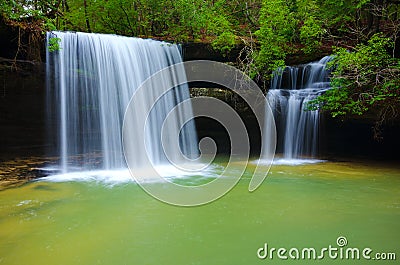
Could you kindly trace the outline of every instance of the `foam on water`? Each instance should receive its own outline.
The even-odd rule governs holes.
[[[96,170],[80,171],[65,173],[54,174],[46,176],[38,179],[39,181],[56,182],[98,182],[111,185],[127,183],[135,181],[129,170],[126,168],[120,168],[122,169],[104,170]],[[154,168],[159,175],[165,179],[170,180],[195,176],[208,177],[216,176],[214,173],[218,166],[212,164],[199,171],[182,170],[172,165],[158,165],[154,167]],[[156,178],[148,177],[145,181],[152,182],[157,182]]]
[[[294,166],[308,164],[313,164],[326,162],[326,160],[312,159],[290,159],[282,158],[278,158],[273,160],[272,165],[285,165]],[[269,161],[260,159],[261,160],[257,160],[253,161],[253,163],[268,164],[269,164]]]
[[[307,164],[312,164],[326,162],[326,160],[312,159],[291,159],[279,158],[281,159],[276,159],[273,161],[273,165],[294,165],[292,166]]]

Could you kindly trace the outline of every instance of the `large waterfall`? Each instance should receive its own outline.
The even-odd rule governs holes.
[[[178,46],[158,41],[112,35],[65,32],[48,32],[47,37],[48,45],[51,38],[59,38],[60,47],[59,51],[47,52],[48,101],[50,117],[50,129],[56,130],[54,144],[61,159],[61,168],[63,173],[80,170],[105,169],[113,169],[126,168],[123,153],[121,130],[125,111],[131,97],[142,82],[158,71],[168,66],[182,61]],[[166,159],[159,134],[163,121],[171,109],[178,103],[190,97],[187,85],[181,85],[165,94],[155,105],[149,116],[147,133],[146,150],[137,150],[137,157],[144,156],[147,150],[151,161],[157,165],[166,163]],[[180,135],[180,147],[183,154],[190,155],[197,154],[197,138],[193,120],[185,124]],[[180,126],[182,117],[179,112],[172,119],[176,126]],[[153,104],[144,97],[140,101],[144,108]],[[185,108],[185,116],[192,112],[191,108]],[[146,114],[138,111],[137,116],[141,118]],[[135,133],[141,133],[138,128],[138,132],[132,131],[132,139],[135,139]]]
[[[311,111],[307,109],[307,102],[315,98],[323,92],[330,88],[328,73],[326,69],[326,63],[332,58],[328,56],[321,59],[320,61],[294,67],[286,67],[275,72],[272,80],[271,87],[267,95],[267,98],[274,114],[277,125],[278,135],[278,145],[277,150],[283,154],[283,158],[288,159],[292,159],[304,157],[315,157],[318,151],[319,131],[319,124],[320,116],[318,110]]]

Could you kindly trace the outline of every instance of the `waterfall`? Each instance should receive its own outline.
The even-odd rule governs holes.
[[[142,82],[158,71],[168,66],[182,61],[179,46],[153,40],[127,37],[113,35],[65,32],[47,32],[47,44],[50,38],[59,38],[61,48],[57,51],[51,52],[47,51],[47,72],[48,102],[50,115],[49,120],[49,127],[55,131],[54,147],[60,155],[62,173],[84,170],[103,170],[126,168],[123,152],[121,130],[125,111],[131,97]],[[146,148],[152,162],[156,165],[161,165],[167,163],[159,134],[163,121],[171,109],[177,104],[190,97],[187,84],[172,89],[161,98],[155,105],[150,114],[146,131]],[[197,137],[193,120],[183,126],[180,135],[180,146],[182,153],[188,156],[197,154]],[[181,126],[182,113],[177,113],[171,120],[177,126]],[[141,101],[142,107],[154,104],[144,97]],[[191,107],[184,109],[185,115],[192,113]],[[138,156],[144,156],[145,150],[137,150]],[[146,114],[138,111],[137,118]],[[136,133],[144,133],[132,131],[132,140]],[[172,80],[162,80],[168,83]],[[147,93],[154,93],[150,89]]]
[[[277,124],[278,138],[278,152],[282,152],[285,159],[293,159],[303,157],[315,157],[318,151],[319,131],[319,125],[320,115],[318,110],[310,111],[306,110],[307,103],[325,91],[330,88],[330,84],[326,67],[327,62],[332,58],[327,56],[318,61],[295,67],[288,66],[275,72],[271,83],[271,87],[267,95],[267,98],[272,109]]]

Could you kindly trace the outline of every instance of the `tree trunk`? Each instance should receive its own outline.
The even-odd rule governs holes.
[[[87,30],[90,34],[92,32],[91,29],[89,20],[87,12],[87,0],[84,0],[84,10],[86,23],[87,29]]]

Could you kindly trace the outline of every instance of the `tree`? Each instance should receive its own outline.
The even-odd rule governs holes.
[[[333,117],[349,115],[364,115],[368,113],[372,114],[377,117],[375,129],[375,137],[380,138],[380,126],[386,121],[397,117],[400,110],[400,59],[392,56],[390,51],[394,48],[394,44],[393,40],[380,34],[374,34],[366,44],[358,44],[351,52],[345,49],[339,47],[335,49],[334,59],[330,63],[332,77],[331,79],[332,89],[328,91],[310,103],[310,109],[321,109],[330,112]]]
[[[166,39],[176,41],[197,41],[213,43],[215,48],[222,50],[229,50],[236,42],[236,37],[239,27],[237,16],[239,10],[235,11],[244,2],[238,1],[219,0],[209,1],[177,0],[95,0],[68,0],[69,9],[64,12],[62,25],[63,29],[70,30],[89,31],[107,33],[111,33],[130,36],[148,37]],[[253,1],[245,1],[246,4]]]
[[[285,65],[285,59],[287,54],[292,49],[290,44],[294,39],[294,34],[297,22],[293,15],[293,14],[287,1],[281,0],[264,0],[260,12],[260,29],[255,34],[260,46],[259,52],[257,53],[255,62],[258,70],[262,73],[271,72]]]

